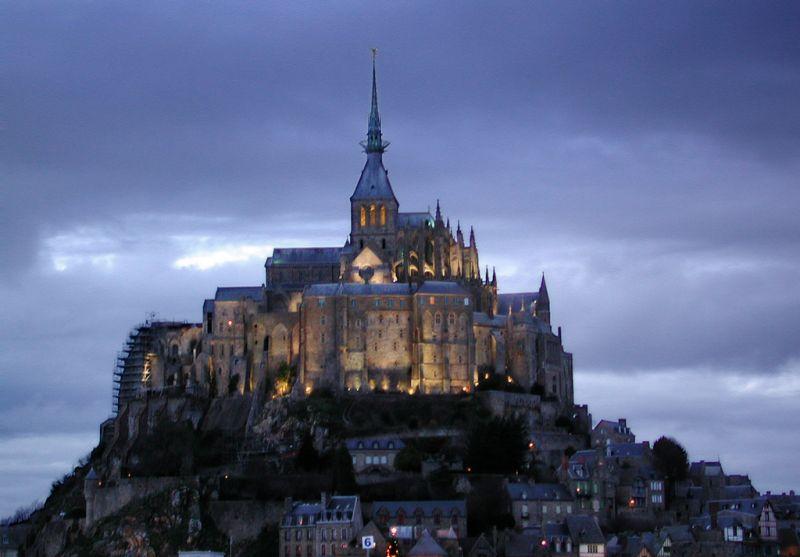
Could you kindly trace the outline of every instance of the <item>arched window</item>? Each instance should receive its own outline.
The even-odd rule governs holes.
[[[366,207],[362,206],[360,208],[360,226],[362,227],[366,226],[367,222],[367,216]]]
[[[380,207],[380,225],[385,227],[386,223],[386,208],[383,204]]]
[[[376,209],[376,205],[371,203],[370,208],[370,225],[374,227],[377,223],[376,222],[377,218]]]

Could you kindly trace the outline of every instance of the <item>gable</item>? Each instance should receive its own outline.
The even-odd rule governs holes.
[[[370,267],[374,268],[382,265],[383,263],[382,259],[368,246],[363,248],[353,261],[353,266],[361,268],[366,267]]]

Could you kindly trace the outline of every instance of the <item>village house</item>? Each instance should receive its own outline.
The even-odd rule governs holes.
[[[363,522],[359,497],[355,495],[351,496],[332,496],[322,493],[319,502],[294,502],[290,497],[285,501],[284,512],[279,531],[279,556],[284,557],[331,557],[339,550],[345,548],[363,527]]]

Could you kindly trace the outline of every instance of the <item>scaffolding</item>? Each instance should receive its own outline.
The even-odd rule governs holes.
[[[158,353],[157,344],[157,335],[167,329],[178,329],[193,326],[201,326],[197,324],[192,325],[185,321],[155,321],[155,314],[150,314],[147,320],[131,329],[122,350],[118,352],[113,372],[113,398],[112,407],[113,415],[117,416],[122,406],[131,400],[140,396],[150,387],[151,357]]]
[[[149,355],[153,350],[153,327],[149,320],[133,328],[130,332],[122,350],[117,355],[117,359],[113,374],[114,378],[113,414],[117,415],[121,406],[137,396],[146,386],[149,380]]]

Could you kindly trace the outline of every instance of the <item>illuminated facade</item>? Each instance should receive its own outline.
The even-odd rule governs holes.
[[[499,294],[495,273],[480,275],[478,248],[472,228],[466,241],[459,223],[454,234],[437,201],[435,212],[401,212],[382,159],[388,144],[382,138],[374,64],[368,138],[362,143],[367,159],[350,200],[351,229],[344,247],[276,248],[265,264],[265,283],[259,287],[218,288],[215,298],[204,302],[202,324],[185,329],[196,340],[190,353],[180,347],[189,344],[165,345],[173,363],[146,380],[142,377],[141,390],[175,388],[205,390],[216,396],[256,391],[264,381],[279,385],[278,394],[290,389],[301,395],[322,387],[340,391],[375,391],[451,393],[472,391],[478,382],[497,374],[526,391],[572,407],[572,355],[563,350],[560,334],[553,333],[550,324],[550,304],[544,277],[536,291],[514,294]]]

